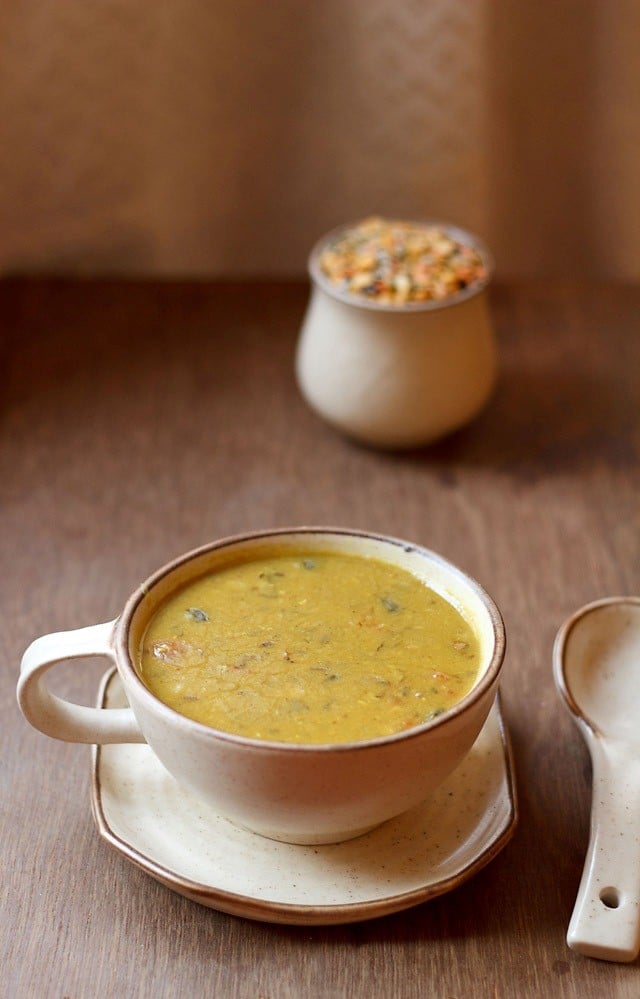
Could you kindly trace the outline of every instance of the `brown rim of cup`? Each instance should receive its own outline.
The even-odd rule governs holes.
[[[179,726],[222,741],[259,749],[293,752],[365,751],[379,745],[408,740],[422,735],[426,729],[445,727],[482,697],[494,682],[503,664],[506,648],[506,636],[503,618],[496,604],[483,587],[472,577],[439,554],[422,546],[398,538],[361,530],[336,527],[300,526],[243,533],[226,537],[187,552],[161,567],[139,586],[129,598],[116,624],[114,634],[114,649],[117,662],[121,664],[127,674],[127,679],[134,683],[141,698]],[[257,739],[226,732],[190,719],[166,705],[147,688],[132,661],[129,651],[129,629],[134,613],[155,585],[186,563],[208,553],[240,543],[273,539],[287,535],[316,535],[320,534],[353,537],[381,542],[426,556],[461,578],[479,597],[489,615],[495,640],[491,659],[478,682],[461,701],[433,720],[397,733],[361,741],[332,743],[294,743]]]

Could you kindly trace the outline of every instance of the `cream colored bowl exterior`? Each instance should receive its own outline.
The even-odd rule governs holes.
[[[469,750],[481,729],[495,698],[504,652],[504,633],[500,615],[492,601],[474,581],[435,554],[397,540],[338,529],[301,529],[228,539],[185,556],[156,573],[130,598],[121,617],[114,622],[38,639],[25,653],[17,692],[25,716],[37,728],[54,737],[74,741],[104,743],[147,741],[167,770],[183,785],[231,820],[265,836],[290,842],[307,843],[334,842],[354,837],[423,801],[450,773]],[[484,651],[481,680],[463,702],[438,720],[404,733],[369,742],[326,746],[302,746],[253,740],[220,732],[194,722],[165,706],[143,685],[134,666],[135,653],[150,616],[166,594],[193,577],[211,569],[230,546],[249,549],[274,543],[280,546],[308,544],[317,549],[349,551],[385,558],[416,573],[459,606],[473,621]],[[73,705],[50,694],[43,683],[44,673],[58,660],[101,653],[115,661],[132,710],[108,711]]]
[[[313,286],[297,349],[296,372],[300,390],[312,409],[345,434],[364,443],[383,448],[404,448],[424,445],[464,425],[478,413],[489,398],[496,379],[497,355],[485,288],[455,304],[409,311],[373,308],[350,303],[329,293],[317,281]]]

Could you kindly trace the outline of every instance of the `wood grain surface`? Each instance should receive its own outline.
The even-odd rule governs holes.
[[[639,968],[592,961],[568,951],[564,937],[578,886],[588,836],[590,773],[587,752],[555,694],[551,671],[552,638],[564,618],[586,601],[619,593],[640,593],[639,288],[534,284],[496,288],[492,301],[502,360],[501,382],[488,408],[472,426],[427,450],[390,454],[360,448],[334,433],[307,409],[294,384],[293,351],[307,296],[304,285],[6,281],[0,286],[1,534],[1,789],[0,995],[10,997],[228,997],[238,999],[477,997],[638,997]],[[130,591],[155,568],[184,550],[237,531],[303,523],[362,527],[404,537],[439,551],[479,579],[497,600],[507,623],[508,655],[502,688],[504,710],[513,740],[521,817],[516,837],[494,861],[467,884],[428,904],[380,920],[343,927],[293,928],[250,922],[198,906],[164,888],[109,848],[97,835],[89,809],[89,748],[53,742],[29,728],[14,703],[20,653],[35,635],[115,617]],[[104,663],[65,664],[54,686],[92,704]]]

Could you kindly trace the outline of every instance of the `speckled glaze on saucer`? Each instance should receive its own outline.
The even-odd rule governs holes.
[[[413,906],[457,887],[488,863],[510,840],[517,822],[516,792],[508,738],[497,700],[468,756],[426,803],[388,822],[367,834],[343,843],[317,846],[292,845],[267,839],[232,824],[186,792],[164,768],[147,745],[119,744],[93,748],[92,805],[98,829],[103,838],[133,863],[170,888],[192,900],[221,911],[261,921],[303,925],[348,923],[384,915]],[[98,706],[110,708],[127,706],[118,674],[111,670],[103,681]]]

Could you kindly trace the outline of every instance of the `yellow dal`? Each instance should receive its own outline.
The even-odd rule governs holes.
[[[181,714],[220,730],[254,738],[299,743],[349,742],[384,736],[426,722],[460,701],[475,683],[479,666],[479,643],[470,625],[452,605],[404,569],[364,556],[309,551],[274,555],[228,566],[197,580],[170,596],[154,615],[142,640],[139,669],[146,686],[161,700]]]

